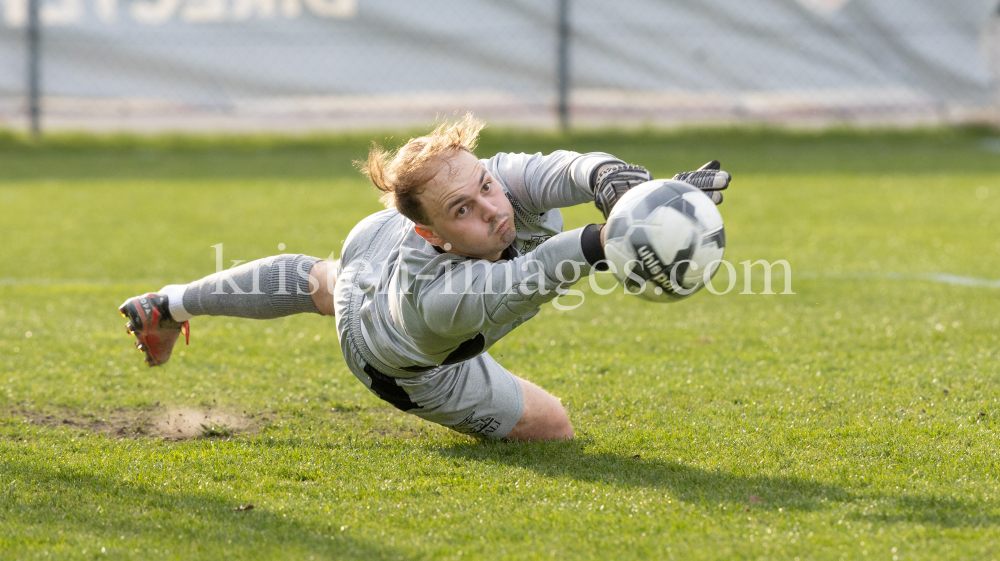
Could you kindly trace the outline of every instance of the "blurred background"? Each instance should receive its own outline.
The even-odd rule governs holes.
[[[631,127],[746,123],[835,125],[1000,124],[1000,4],[997,0],[617,0],[429,0],[411,3],[398,0],[0,0],[0,126],[11,129],[166,131],[298,131],[414,127],[470,109],[493,126],[517,128]]]

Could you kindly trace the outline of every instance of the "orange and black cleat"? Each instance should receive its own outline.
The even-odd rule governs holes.
[[[167,305],[168,301],[166,296],[154,293],[129,298],[119,308],[120,313],[129,320],[126,326],[127,332],[137,338],[136,347],[146,355],[145,361],[149,367],[162,365],[169,360],[174,345],[179,335],[184,332],[186,344],[189,344],[190,327],[187,321],[181,323],[172,319]]]

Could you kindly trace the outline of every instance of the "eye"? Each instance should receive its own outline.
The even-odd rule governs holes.
[[[483,185],[482,190],[484,192],[488,192],[491,188],[491,182],[488,181]]]
[[[456,212],[456,216],[459,217],[464,216],[462,215],[466,214],[468,208],[465,206],[461,206]]]

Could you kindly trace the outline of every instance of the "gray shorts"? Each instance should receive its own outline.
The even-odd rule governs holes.
[[[441,366],[411,378],[395,378],[380,373],[369,366],[359,364],[360,368],[351,368],[352,372],[377,396],[402,410],[461,433],[500,439],[507,435],[520,419],[523,412],[523,398],[520,384],[516,377],[500,365],[486,352],[457,364]]]

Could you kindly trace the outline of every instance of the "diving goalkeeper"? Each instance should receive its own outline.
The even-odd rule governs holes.
[[[375,395],[404,411],[465,434],[517,440],[556,440],[573,438],[573,428],[560,401],[536,385],[507,371],[485,351],[604,261],[602,225],[594,224],[564,232],[559,208],[594,202],[606,218],[618,199],[631,188],[652,178],[644,168],[628,164],[606,153],[498,154],[482,161],[472,153],[483,124],[469,115],[456,123],[440,125],[428,135],[412,139],[394,153],[374,145],[363,170],[383,195],[387,209],[363,219],[346,238],[339,261],[330,261],[304,255],[279,255],[244,264],[184,285],[168,285],[157,292],[129,298],[120,308],[150,367],[165,364],[180,333],[188,334],[188,320],[199,315],[268,319],[308,312],[334,316],[341,349],[350,371]],[[717,204],[731,177],[713,162],[696,171],[674,176],[708,192]]]

